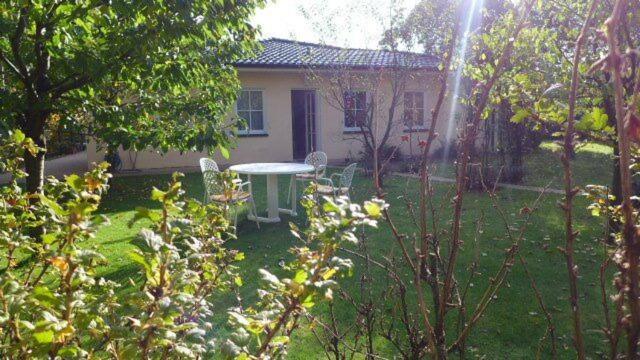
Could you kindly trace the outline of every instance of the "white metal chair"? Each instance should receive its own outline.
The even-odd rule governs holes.
[[[346,196],[350,199],[350,190],[357,165],[357,163],[353,163],[344,168],[344,170],[340,173],[334,173],[328,178],[317,178],[317,193],[321,195],[333,196],[334,198],[338,196]]]
[[[251,203],[250,210],[254,216],[257,214],[254,200],[252,194],[252,186],[250,181],[243,182],[238,176],[232,180],[234,185],[232,189],[225,185],[221,180],[219,167],[215,161],[209,158],[201,158],[199,161],[203,179],[204,189],[204,203],[214,202],[228,207],[245,203]],[[237,226],[238,210],[236,208],[234,220],[234,232]],[[256,223],[259,227],[257,220]]]
[[[324,176],[328,161],[326,153],[321,151],[316,151],[308,154],[305,158],[304,163],[310,165],[314,166],[315,170],[314,172],[300,174],[296,174],[294,178],[291,180],[288,193],[287,201],[290,205],[292,200],[292,195],[295,200],[296,194],[292,194],[293,184],[293,181],[298,181],[303,183],[316,180]]]

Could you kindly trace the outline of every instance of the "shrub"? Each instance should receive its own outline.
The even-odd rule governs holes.
[[[212,328],[213,298],[241,285],[237,263],[245,257],[241,252],[224,248],[225,241],[236,238],[222,208],[185,198],[179,174],[174,174],[167,190],[153,189],[151,198],[161,204],[160,211],[139,207],[131,224],[144,219],[152,224],[141,231],[138,248],[128,255],[138,267],[140,276],[126,285],[96,277],[97,268],[107,260],[98,250],[81,244],[96,235],[97,227],[108,222],[106,218],[95,214],[108,185],[107,163],[103,163],[82,176],[70,175],[63,181],[48,179],[43,196],[26,194],[16,181],[26,175],[20,170],[24,151],[37,152],[33,143],[20,132],[11,132],[8,143],[0,144],[0,170],[14,172],[14,183],[0,189],[0,239],[3,247],[0,278],[0,308],[1,354],[3,358],[114,358],[121,359],[208,358],[221,349],[225,357],[272,358],[286,354],[289,338],[298,325],[298,319],[317,302],[331,299],[336,277],[351,266],[351,262],[336,255],[340,243],[357,241],[353,231],[365,225],[374,226],[385,205],[378,200],[365,203],[364,209],[343,199],[337,201],[325,200],[322,206],[310,194],[303,202],[309,217],[309,228],[301,230],[292,225],[292,232],[305,245],[289,249],[297,259],[286,267],[291,277],[280,279],[265,270],[260,270],[266,285],[259,292],[260,302],[245,309],[230,309],[230,323],[236,332],[226,341],[205,336]],[[128,295],[119,295],[116,288],[129,285]]]

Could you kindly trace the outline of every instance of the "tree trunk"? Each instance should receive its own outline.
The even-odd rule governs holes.
[[[614,197],[611,205],[620,205],[622,202],[622,192],[620,171],[619,148],[618,137],[613,137],[613,170],[611,186],[611,193]],[[613,127],[615,134],[617,131],[616,114],[612,96],[607,86],[604,86],[602,90],[604,110],[608,117],[608,124]],[[609,235],[606,240],[610,244],[614,244],[615,240],[615,233],[618,233],[621,229],[620,222],[612,217],[609,220]]]
[[[26,190],[30,193],[42,193],[44,181],[44,173],[46,149],[46,139],[44,130],[48,113],[43,111],[36,111],[26,114],[26,126],[23,130],[26,136],[32,139],[37,147],[40,149],[35,156],[26,150],[24,154],[25,170],[27,172],[26,185]]]
[[[44,180],[44,165],[46,150],[41,150],[34,156],[26,150],[24,155],[25,163],[25,170],[28,174],[26,181],[26,188],[28,193],[42,193]],[[35,141],[36,145],[40,147],[46,145],[46,142],[42,136],[40,141]]]

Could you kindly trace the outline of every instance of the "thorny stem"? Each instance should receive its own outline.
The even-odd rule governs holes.
[[[529,280],[539,306],[543,313],[547,322],[547,330],[549,334],[551,345],[552,358],[555,359],[557,358],[557,348],[556,341],[555,328],[551,314],[548,309],[544,302],[542,295],[533,276],[529,270],[527,263],[524,257],[520,254],[518,254],[519,260],[524,269],[525,273]]]
[[[472,120],[465,130],[462,142],[462,149],[458,159],[458,173],[456,177],[456,192],[454,198],[454,207],[449,256],[447,261],[439,304],[437,318],[441,320],[437,324],[436,331],[439,337],[439,341],[445,342],[445,318],[447,310],[447,303],[452,294],[454,283],[454,274],[459,252],[462,245],[461,232],[462,209],[464,194],[468,183],[467,169],[471,153],[482,116],[489,100],[489,96],[494,84],[502,74],[511,56],[517,38],[527,24],[526,20],[536,1],[530,0],[524,4],[522,15],[510,38],[499,57],[491,77],[485,82],[478,85],[479,94],[476,99]],[[470,322],[458,339],[464,339],[471,327],[479,318],[473,317]],[[481,315],[488,302],[479,304],[475,316]],[[441,344],[440,352],[447,351],[441,348],[447,344]],[[501,285],[500,281],[494,285]],[[458,344],[457,340],[454,345]],[[490,286],[488,290],[494,286]]]
[[[307,295],[303,293],[302,295],[294,296],[289,298],[287,306],[280,316],[275,324],[272,328],[267,329],[266,335],[260,347],[257,351],[256,356],[259,358],[269,349],[270,343],[273,338],[288,321],[291,316],[292,320],[292,328],[294,328],[301,314],[299,310],[301,306],[301,301]],[[321,278],[321,269],[326,266],[327,262],[331,259],[337,248],[331,245],[327,244],[320,251],[321,254],[319,260],[314,265],[313,275],[310,279],[311,284],[317,281]]]
[[[468,322],[460,333],[458,337],[448,349],[450,351],[459,348],[465,341],[473,327],[482,316],[502,285],[514,264],[514,259],[519,253],[519,248],[530,222],[531,216],[538,208],[540,202],[546,190],[546,187],[538,196],[530,208],[526,208],[526,216],[522,225],[516,238],[512,233],[503,210],[498,204],[493,191],[488,192],[494,207],[500,216],[504,224],[508,238],[512,240],[512,245],[507,251],[502,263],[495,276],[490,279],[490,284],[485,291],[477,305]]]
[[[588,13],[576,42],[572,67],[572,71],[571,86],[569,96],[569,110],[564,138],[564,152],[561,158],[564,172],[564,184],[565,194],[564,201],[561,206],[565,215],[565,234],[566,238],[563,252],[565,256],[567,271],[569,276],[570,298],[571,309],[573,318],[574,336],[574,345],[577,352],[578,359],[582,360],[586,357],[585,353],[580,311],[578,289],[578,268],[574,258],[574,245],[578,232],[573,229],[573,200],[578,191],[574,186],[572,175],[571,160],[574,150],[574,132],[576,99],[579,77],[578,73],[581,54],[586,34],[590,26],[591,20],[598,4],[598,0],[593,0]]]
[[[623,236],[623,258],[626,263],[623,267],[623,274],[626,285],[626,294],[630,315],[630,321],[627,329],[628,335],[627,357],[632,358],[637,358],[638,348],[638,342],[640,335],[640,307],[639,274],[638,270],[640,251],[637,241],[633,213],[633,206],[631,200],[633,193],[630,168],[631,162],[630,143],[625,123],[630,121],[634,110],[625,111],[624,86],[622,78],[622,58],[618,41],[618,29],[626,14],[627,0],[616,0],[611,15],[605,22],[606,36],[609,47],[607,62],[608,68],[612,75],[614,92],[617,133],[619,141],[621,190],[622,196],[622,212],[624,221]]]

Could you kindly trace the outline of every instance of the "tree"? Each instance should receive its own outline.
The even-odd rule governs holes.
[[[397,151],[398,143],[390,145],[390,140],[398,137],[405,127],[404,117],[401,111],[404,101],[404,96],[408,83],[419,76],[421,71],[403,67],[399,65],[387,69],[355,70],[347,66],[322,70],[308,69],[306,78],[318,89],[320,94],[329,105],[345,114],[347,120],[355,130],[346,137],[362,143],[364,160],[370,168],[376,187],[381,187],[385,167]],[[354,91],[361,88],[366,91]]]
[[[238,84],[234,69],[228,64],[251,52],[256,30],[247,22],[255,7],[263,5],[263,0],[232,1],[181,0],[165,1],[109,1],[89,0],[70,2],[47,0],[11,0],[0,3],[0,115],[3,119],[3,128],[20,128],[41,149],[35,156],[25,152],[25,167],[29,175],[26,181],[28,192],[42,192],[46,142],[45,128],[52,116],[60,117],[60,121],[81,124],[88,133],[114,146],[121,145],[125,148],[153,147],[165,151],[172,147],[182,150],[200,150],[207,146],[225,146],[228,141],[222,129],[223,116],[234,100]]]
[[[419,55],[400,51],[399,47],[403,40],[400,32],[396,30],[403,17],[403,8],[396,1],[391,1],[388,8],[383,10],[355,2],[349,5],[351,12],[365,12],[383,26],[384,30],[378,46],[388,52],[391,59],[389,66],[383,68],[373,67],[365,69],[359,69],[346,65],[320,69],[309,67],[306,73],[306,78],[330,106],[345,114],[347,122],[352,123],[349,127],[354,129],[346,138],[362,143],[364,162],[371,172],[376,188],[381,188],[388,163],[397,153],[399,146],[389,141],[399,138],[403,131],[408,129],[410,139],[418,126],[423,126],[418,119],[419,115],[413,114],[414,118],[408,118],[402,111],[405,99],[405,91],[412,82],[420,83],[433,69],[426,70],[419,67]],[[338,31],[334,24],[328,21],[329,25],[322,27],[322,37],[334,39],[346,31]],[[347,60],[349,50],[340,55]],[[302,12],[309,18],[309,12],[302,8]],[[421,113],[424,122],[427,114]]]

